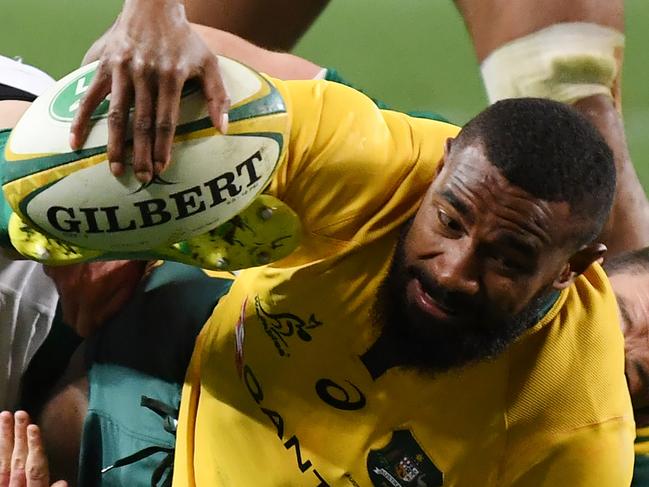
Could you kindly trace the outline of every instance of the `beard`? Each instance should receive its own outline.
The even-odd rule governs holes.
[[[480,361],[493,359],[503,352],[508,346],[538,321],[554,302],[559,293],[550,286],[542,289],[520,313],[504,318],[501,313],[495,313],[490,305],[472,296],[462,294],[445,289],[430,275],[413,266],[407,266],[405,254],[405,238],[411,225],[411,220],[402,228],[388,274],[379,288],[373,310],[374,320],[381,328],[381,341],[388,343],[394,364],[416,369],[424,373],[439,373]],[[406,295],[407,284],[414,277],[418,278],[426,293],[447,309],[461,310],[461,314],[450,316],[448,320],[439,320],[421,311],[415,306],[408,303]]]

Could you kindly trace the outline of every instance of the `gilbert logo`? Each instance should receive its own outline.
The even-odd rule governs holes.
[[[96,73],[96,67],[78,76],[61,89],[51,102],[49,111],[52,118],[59,121],[68,122],[72,121],[79,107],[81,99],[91,85]],[[100,103],[91,117],[92,120],[97,120],[106,117],[109,109],[109,100],[107,99]]]
[[[257,185],[262,176],[258,174],[255,163],[262,161],[261,151],[257,152],[236,166],[234,171],[226,171],[198,185],[185,187],[172,193],[161,194],[156,197],[145,196],[137,199],[138,190],[132,194],[133,199],[123,198],[118,204],[109,206],[65,206],[53,205],[46,209],[46,217],[49,224],[55,230],[64,234],[89,234],[114,233],[158,226],[172,221],[184,219],[197,214],[207,212],[212,208],[227,204],[233,199],[246,191],[246,189]],[[178,184],[165,181],[157,177],[150,183],[173,186]]]

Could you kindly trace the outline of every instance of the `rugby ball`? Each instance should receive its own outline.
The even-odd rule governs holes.
[[[70,127],[81,98],[95,75],[98,63],[90,64],[67,75],[34,102],[11,133],[0,162],[3,188],[8,203],[23,220],[45,234],[80,247],[117,252],[136,252],[167,245],[199,235],[226,222],[246,208],[268,185],[285,151],[288,123],[285,103],[271,81],[248,67],[222,56],[219,60],[224,84],[231,101],[228,134],[222,135],[212,126],[201,90],[189,83],[184,89],[172,152],[172,163],[167,171],[146,184],[139,183],[130,168],[119,178],[112,177],[106,160],[108,99],[104,101],[92,115],[92,126],[84,148],[72,152],[68,144]]]

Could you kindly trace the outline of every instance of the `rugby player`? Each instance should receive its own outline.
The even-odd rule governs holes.
[[[569,108],[554,102],[528,99],[498,102],[469,123],[460,133],[450,125],[377,110],[369,100],[353,90],[324,82],[277,83],[292,108],[292,130],[288,157],[268,190],[294,208],[306,226],[302,248],[281,263],[241,272],[199,336],[183,390],[175,460],[174,485],[276,485],[363,485],[399,482],[428,485],[628,485],[631,481],[633,424],[623,371],[621,336],[613,293],[597,261],[604,249],[595,243],[612,203],[615,175],[611,152],[594,128]],[[245,341],[236,341],[237,329],[244,330]]]
[[[175,483],[254,485],[262,478],[270,485],[309,482],[327,484],[389,481],[398,476],[440,486],[442,477],[459,485],[554,485],[558,478],[573,485],[623,485],[630,481],[632,424],[623,376],[621,346],[613,296],[597,263],[603,249],[592,242],[605,220],[613,192],[614,169],[608,148],[590,125],[559,104],[534,100],[502,102],[468,125],[448,149],[444,165],[419,209],[447,138],[457,134],[454,126],[378,111],[358,92],[325,82],[277,83],[292,107],[294,129],[287,160],[269,190],[296,209],[307,227],[303,248],[282,263],[241,273],[199,337],[184,391],[175,464]],[[592,163],[557,185],[545,170],[565,158]],[[524,183],[513,177],[523,160],[531,164],[522,174],[544,173]],[[492,201],[484,180],[512,199]],[[540,188],[565,191],[551,196],[531,195]],[[588,450],[590,473],[576,461]],[[236,327],[246,329],[243,343],[234,340]],[[579,370],[570,370],[575,356],[583,362]],[[448,442],[457,445],[452,451],[438,445]],[[515,182],[500,175],[506,167]],[[491,321],[512,324],[502,330]],[[554,412],[550,419],[545,413],[551,402]],[[595,398],[601,389],[608,389],[606,397]],[[515,214],[500,213],[512,205]],[[594,399],[584,405],[577,397]],[[476,315],[487,323],[477,326]],[[594,368],[603,375],[591,377]],[[612,459],[610,449],[621,453]]]
[[[540,249],[537,258],[563,271],[537,290],[518,285],[516,292],[527,293],[521,304],[541,289],[564,288],[562,292],[541,292],[525,319],[505,320],[515,326],[486,347],[451,333],[450,322],[467,329],[477,308],[487,316],[502,316],[501,306],[473,293],[475,266],[484,267],[496,289],[504,268],[515,268],[523,259],[519,241],[489,242],[490,224],[472,210],[473,202],[445,190],[440,180],[468,192],[471,198],[489,198],[481,184],[483,175],[473,180],[470,167],[474,164],[517,201],[539,202],[501,177],[482,147],[484,125],[479,116],[450,146],[445,163],[430,191],[438,207],[436,212],[424,204],[411,225],[407,224],[433,175],[433,161],[442,155],[443,140],[457,131],[451,125],[410,119],[393,112],[378,112],[362,95],[335,85],[299,82],[279,85],[288,98],[303,94],[293,106],[300,130],[293,134],[292,157],[271,188],[295,204],[309,226],[304,248],[284,264],[242,273],[233,291],[221,304],[199,340],[184,400],[184,419],[204,423],[181,430],[176,471],[180,484],[196,475],[208,485],[229,484],[221,476],[245,475],[232,483],[253,486],[260,477],[271,483],[299,483],[307,477],[321,483],[354,482],[382,481],[398,475],[436,485],[444,472],[458,483],[508,485],[554,485],[559,477],[576,485],[624,485],[630,474],[623,465],[631,440],[622,373],[597,352],[615,353],[615,311],[605,278],[594,262],[602,253],[598,245],[581,246],[565,266]],[[590,127],[569,111],[562,113],[588,132],[589,142],[558,148],[563,156],[575,148],[600,155],[588,174],[605,169],[607,148]],[[407,271],[418,270],[406,286],[399,285],[403,270],[398,258],[392,266],[392,282],[381,286],[396,241],[403,241],[404,260],[419,255]],[[572,198],[591,198],[598,205],[612,196],[613,168],[610,156],[602,199],[576,185]],[[601,424],[591,421],[599,402],[617,402],[618,414]],[[488,467],[491,458],[472,458],[473,468],[463,468],[472,448],[482,447],[508,463]],[[570,405],[549,379],[576,387],[565,394],[596,399],[583,410],[579,400]],[[544,212],[560,220],[574,218],[573,205],[550,203]],[[263,462],[273,462],[273,468],[254,470],[246,458],[264,444]],[[331,170],[336,180],[345,179],[351,186],[327,184],[326,193],[318,193],[317,177],[326,178]],[[543,393],[558,401],[552,419],[533,409],[544,403]],[[355,434],[343,434],[345,450],[327,451],[352,424],[366,425]],[[584,361],[583,370],[569,370],[571,358],[558,352],[565,346]],[[605,314],[579,326],[566,317],[597,312],[599,307]],[[566,111],[560,105],[524,100],[539,109],[532,119],[542,118],[546,108]],[[432,353],[427,347],[441,339],[459,348]],[[604,399],[585,390],[601,379],[608,395]],[[245,342],[235,346],[232,324],[245,329]],[[313,306],[312,314],[287,312],[289,302],[296,307]],[[456,244],[471,241],[482,249],[478,256]],[[329,297],[325,303],[304,296],[317,289]],[[411,132],[416,146],[414,163],[407,165]],[[366,137],[357,118],[366,115],[372,137]],[[523,120],[507,129],[533,135]],[[538,266],[531,280],[538,285],[548,266]],[[348,136],[351,129],[367,143],[362,150]],[[454,453],[435,447],[443,438],[455,445]],[[578,290],[597,300],[584,310]],[[412,320],[410,326],[388,318],[402,313]],[[578,461],[586,449],[590,454],[587,473]],[[383,306],[408,288],[404,302]],[[474,341],[496,329],[471,330]],[[383,190],[381,183],[401,185],[396,194]],[[445,241],[444,249],[433,250],[437,237]],[[495,426],[507,415],[507,432]],[[239,303],[238,319],[231,323],[234,304]],[[507,343],[530,325],[514,346]],[[505,454],[504,448],[516,448],[516,459]],[[224,416],[211,414],[221,406],[228,408]],[[507,121],[512,114],[502,102],[496,109],[504,109]],[[556,240],[557,224],[545,236]],[[549,144],[555,151],[565,133]],[[405,167],[398,163],[400,149],[404,149]],[[583,232],[582,225],[570,225],[570,232]],[[485,125],[493,127],[503,123],[496,118]],[[321,118],[316,131],[313,108]],[[534,327],[537,315],[550,314]],[[369,149],[376,149],[376,157],[364,157]],[[517,373],[503,377],[504,366]],[[599,451],[604,457],[601,462],[591,456]],[[436,330],[441,334],[433,340],[427,334]],[[478,351],[493,361],[479,361]],[[305,403],[317,411],[306,415]],[[380,398],[399,393],[384,404]],[[416,248],[426,240],[432,248]],[[198,356],[202,356],[201,370],[196,370]],[[306,377],[315,374],[311,389]],[[488,205],[494,212],[502,201]],[[418,142],[422,130],[430,136]],[[327,114],[336,122],[328,128]],[[218,374],[208,369],[221,364]],[[255,302],[241,301],[242,293]],[[245,442],[255,437],[255,448]],[[534,222],[545,225],[541,214]],[[494,393],[503,403],[493,404]],[[377,288],[382,299],[375,305]],[[435,432],[436,421],[445,427]],[[611,460],[610,449],[620,454]],[[560,431],[571,422],[570,432]],[[208,433],[218,430],[218,439]],[[525,236],[531,231],[517,228]]]

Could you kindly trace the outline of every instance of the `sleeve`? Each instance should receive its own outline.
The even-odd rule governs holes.
[[[549,451],[530,468],[514,480],[501,484],[513,487],[554,487],[559,486],[582,487],[628,487],[631,483],[634,462],[633,441],[635,433],[632,422],[622,418],[616,418],[603,423],[578,429]],[[522,461],[525,455],[514,455]]]
[[[371,100],[361,93],[341,84],[324,81],[276,81],[276,85],[286,100],[291,120],[291,130],[287,153],[268,191],[284,201],[298,213],[307,232],[342,240],[352,239],[361,229],[380,228],[386,230],[403,222],[405,217],[417,207],[421,197],[432,180],[437,164],[442,159],[445,140],[457,134],[459,128],[443,122],[411,118],[401,113],[378,109]]]

